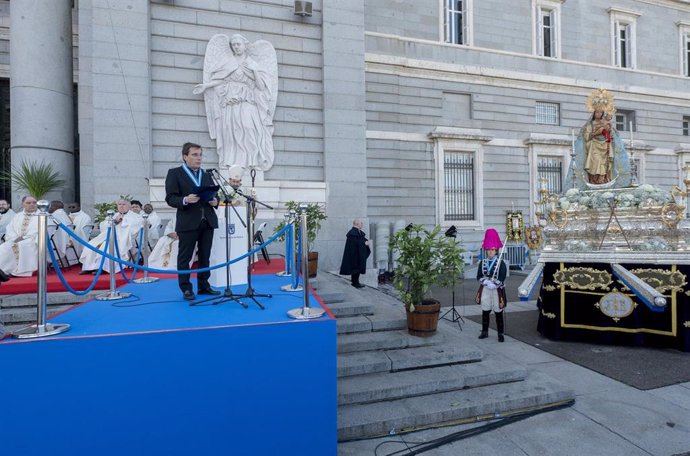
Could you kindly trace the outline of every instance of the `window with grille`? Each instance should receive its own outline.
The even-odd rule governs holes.
[[[560,106],[558,103],[540,102],[536,102],[536,124],[555,125],[560,125]]]
[[[686,136],[690,136],[690,116],[684,116],[682,122],[682,127],[683,135]]]
[[[470,152],[450,152],[446,151],[444,154],[444,163],[445,221],[468,221],[475,220],[476,216],[475,212],[474,153]]]
[[[615,126],[618,131],[630,131],[631,125],[632,123],[632,131],[636,131],[635,112],[630,110],[623,110],[621,109],[616,112]]]
[[[446,0],[445,15],[445,41],[450,43],[464,45],[470,44],[469,38],[470,10],[470,0]]]
[[[538,180],[540,183],[544,178],[546,182],[546,188],[548,189],[549,193],[560,194],[562,190],[562,159],[558,157],[539,157],[537,166]]]

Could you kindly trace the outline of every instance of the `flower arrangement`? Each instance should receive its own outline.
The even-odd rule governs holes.
[[[614,201],[617,207],[622,208],[632,208],[662,206],[662,205],[673,201],[672,195],[668,192],[649,184],[645,184],[634,188],[604,191],[581,191],[576,188],[569,189],[558,201],[560,208],[564,210],[572,210],[581,208],[594,209],[609,208]]]

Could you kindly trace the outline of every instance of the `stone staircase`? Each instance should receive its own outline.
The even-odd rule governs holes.
[[[372,288],[354,289],[342,278],[320,271],[317,292],[337,318],[338,346],[337,374],[338,378],[338,441],[387,435],[414,429],[422,429],[447,424],[460,424],[563,403],[574,399],[574,392],[545,376],[529,372],[520,364],[494,352],[481,350],[476,344],[476,334],[458,330],[457,326],[440,323],[438,333],[429,339],[407,335],[405,313],[399,301]]]
[[[8,329],[18,329],[25,326],[36,323],[37,313],[37,297],[35,293],[30,294],[6,295],[0,295],[0,322],[3,322]],[[78,303],[92,299],[98,294],[103,293],[103,289],[99,291],[93,291],[85,296],[80,297],[67,292],[58,292],[48,293],[48,297],[47,310],[49,318],[55,314],[63,311]]]

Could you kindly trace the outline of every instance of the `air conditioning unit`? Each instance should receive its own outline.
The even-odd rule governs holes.
[[[308,1],[299,0],[295,0],[294,5],[294,14],[303,17],[312,17],[312,2]]]

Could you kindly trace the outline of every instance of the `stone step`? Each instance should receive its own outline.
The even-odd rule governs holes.
[[[482,351],[473,346],[466,345],[462,347],[453,345],[449,346],[436,345],[398,350],[385,350],[362,352],[339,354],[337,361],[337,372],[339,378],[359,375],[415,369],[481,361],[483,355]]]
[[[391,316],[385,316],[378,314],[365,316],[342,317],[337,319],[337,334],[349,334],[376,331],[388,331],[406,329],[407,323],[405,317]]]
[[[383,350],[400,349],[434,345],[443,342],[443,338],[437,337],[428,337],[428,338],[412,336],[405,331],[386,331],[350,334],[340,335],[337,339],[337,353],[343,353],[362,352],[366,351]]]
[[[345,301],[346,296],[344,292],[336,290],[324,290],[322,289],[318,291],[318,295],[325,304],[329,306],[332,304],[340,303]]]
[[[326,304],[336,318],[363,315],[369,315],[373,314],[373,305],[349,301],[343,301],[345,302],[331,303]]]
[[[337,333],[338,335],[373,331],[372,323],[366,316],[354,316],[352,317],[342,317],[337,319],[336,323]]]
[[[462,364],[424,369],[382,373],[343,378],[338,381],[338,404],[343,405],[377,402],[468,388],[472,388],[492,384],[520,381],[526,379],[527,373],[525,368],[504,358],[489,354],[479,363]]]
[[[574,400],[574,392],[544,375],[539,373],[531,373],[524,381],[486,386],[368,404],[343,405],[338,408],[338,441],[345,441],[354,439],[390,435],[407,429],[431,427],[435,425],[466,422],[493,418],[516,411],[523,411]]]
[[[0,312],[0,319],[8,328],[17,329],[27,325],[36,323],[37,317],[37,310],[36,305],[32,307],[17,307],[9,309],[5,309]],[[48,318],[51,318],[55,314],[63,312],[73,306],[73,304],[55,304],[47,306],[47,310]]]

